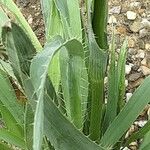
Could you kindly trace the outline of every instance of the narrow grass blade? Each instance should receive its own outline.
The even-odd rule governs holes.
[[[145,127],[140,128],[139,131],[136,132],[131,135],[127,140],[124,145],[124,147],[128,146],[130,143],[138,139],[142,139],[147,132],[150,131],[150,121],[149,121],[143,126]]]
[[[9,10],[10,10],[12,14],[16,17],[16,19],[21,26],[29,37],[32,42],[32,43],[38,52],[39,51],[43,48],[42,47],[34,33],[29,25],[22,14],[20,10],[13,1],[14,0],[0,0],[0,4],[5,7]]]
[[[149,150],[150,148],[150,139],[149,141],[150,137],[150,129],[149,131],[145,136],[143,139],[142,143],[139,149],[140,150]]]
[[[116,118],[110,125],[106,131],[100,142],[101,145],[105,147],[111,147],[117,143],[122,136],[127,130],[134,121],[138,116],[140,113],[144,108],[150,101],[148,97],[150,97],[150,86],[149,88],[150,81],[150,77],[147,77],[140,87],[139,87],[136,91],[132,96],[129,101],[124,107],[121,112],[120,112]],[[115,128],[118,126],[119,123],[119,128]],[[142,102],[141,100],[142,98]]]
[[[118,91],[119,89],[118,98],[118,111],[119,113],[122,108],[124,104],[125,87],[125,66],[126,62],[127,50],[127,39],[126,39],[123,44],[120,50],[120,51],[117,67],[117,74],[118,78],[117,76],[118,82]]]
[[[4,129],[0,129],[0,140],[2,140],[17,146],[23,149],[25,149],[26,148],[25,143],[23,139],[23,138],[18,137],[14,134],[13,134],[10,132]]]
[[[116,62],[115,45],[115,41],[114,32],[112,36],[112,41],[110,49],[110,65],[108,73],[108,95],[107,102],[106,111],[103,124],[103,133],[105,132],[109,125],[115,118],[117,114],[118,102],[118,86],[117,73]]]

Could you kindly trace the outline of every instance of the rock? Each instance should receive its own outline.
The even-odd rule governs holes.
[[[143,127],[147,122],[147,120],[142,120],[134,122],[134,124],[140,127]]]
[[[145,28],[150,29],[150,21],[146,20],[148,19],[143,19],[141,23],[142,23],[142,27]]]
[[[137,45],[138,43],[139,48],[141,49],[145,49],[145,44],[143,40],[141,39],[139,39]]]
[[[136,22],[132,22],[134,23],[130,26],[130,30],[135,33],[139,32],[141,28],[141,22],[137,21],[139,22],[134,21]]]
[[[142,72],[145,76],[150,75],[150,69],[149,68],[145,66],[141,66],[140,68]]]
[[[135,47],[135,39],[133,37],[129,37],[128,40],[128,44],[129,48],[131,48]]]
[[[125,80],[125,85],[127,88],[128,84],[128,80]]]
[[[33,20],[32,15],[29,15],[27,19],[29,24],[32,24]]]
[[[140,84],[141,86],[141,82],[142,83],[144,79],[143,78],[139,78],[139,79],[134,82],[133,82],[129,84],[129,88],[132,89],[137,88]]]
[[[126,93],[126,101],[127,103],[133,94],[131,93]]]
[[[141,62],[141,65],[146,66],[147,65],[147,61],[145,57]]]
[[[112,15],[112,16],[109,17],[108,23],[111,24],[113,23],[114,24],[118,23],[117,22],[116,18]]]
[[[131,150],[127,147],[124,148],[120,150]]]
[[[144,59],[145,55],[145,52],[143,50],[139,50],[137,54],[136,53],[136,58],[143,59]]]
[[[140,2],[133,1],[135,2],[131,2],[130,5],[131,8],[138,8],[142,5],[141,4]]]
[[[144,28],[140,30],[139,33],[139,37],[142,38],[148,35],[149,34],[147,29]]]
[[[134,74],[130,74],[129,77],[129,81],[135,81],[141,77],[141,73],[132,73]]]
[[[136,55],[137,53],[137,51],[133,48],[129,48],[128,51],[129,54],[132,55]]]
[[[125,73],[128,75],[131,71],[131,67],[132,69],[133,64],[128,64],[130,65],[126,65],[125,68]]]
[[[148,50],[150,50],[150,44],[148,43],[145,44],[145,49]]]
[[[112,7],[109,11],[109,14],[120,14],[121,10],[121,6],[116,6]]]
[[[127,13],[127,19],[130,20],[135,20],[137,15],[135,12],[131,11],[127,11],[126,15]]]
[[[117,33],[123,35],[121,34],[125,34],[126,36],[127,30],[125,26],[120,26],[118,27],[117,28]]]

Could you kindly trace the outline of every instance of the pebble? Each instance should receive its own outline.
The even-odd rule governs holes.
[[[141,62],[141,65],[146,66],[147,65],[147,61],[145,57]]]
[[[141,73],[132,73],[134,74],[130,74],[129,77],[129,81],[135,81],[141,77]]]
[[[138,21],[136,22],[137,21],[133,22],[134,23],[130,26],[130,30],[135,33],[138,33],[140,31],[141,27],[141,22]]]
[[[135,39],[133,37],[129,37],[128,40],[128,47],[131,48],[135,47]]]
[[[134,65],[132,64],[128,64],[130,65],[126,65],[125,68],[125,72],[127,75],[130,74],[132,66]]]
[[[140,68],[142,72],[145,76],[150,75],[150,69],[149,68],[145,66],[141,66]]]
[[[143,19],[141,23],[142,23],[142,27],[145,28],[150,29],[150,21],[146,20],[148,19]]]
[[[143,127],[147,122],[147,120],[142,120],[134,122],[134,124],[140,126],[138,127]]]
[[[139,33],[139,37],[142,38],[148,35],[148,30],[144,28],[140,30]]]
[[[114,17],[113,15],[109,17],[108,23],[111,24],[113,23],[114,24],[118,23],[117,22],[116,17],[115,19],[115,15]]]
[[[133,94],[131,93],[126,93],[126,101],[127,103]]]
[[[150,44],[148,43],[145,44],[145,49],[148,50],[150,50]]]
[[[112,7],[109,11],[109,14],[120,14],[121,10],[121,6],[116,6]]]
[[[137,54],[136,53],[136,58],[143,59],[144,59],[145,55],[145,54],[144,50],[139,50]]]
[[[129,48],[128,51],[130,55],[136,55],[137,53],[137,51],[133,48]]]
[[[121,150],[131,150],[127,147],[126,147],[122,149],[121,147]]]
[[[131,11],[127,11],[127,19],[130,20],[135,20],[137,15],[135,12]]]
[[[125,85],[127,88],[128,84],[128,80],[125,80]]]
[[[131,8],[139,8],[141,5],[141,3],[139,2],[134,1],[136,2],[131,2],[130,5]]]

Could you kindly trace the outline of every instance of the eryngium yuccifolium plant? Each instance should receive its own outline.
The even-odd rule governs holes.
[[[15,146],[23,150],[47,150],[108,150],[112,149],[117,150],[126,147],[133,141],[143,139],[139,150],[150,149],[150,144],[148,139],[150,138],[150,122],[148,121],[145,126],[125,140],[125,135],[129,128],[150,101],[150,77],[147,77],[140,87],[137,89],[127,104],[124,104],[125,84],[125,67],[127,48],[127,40],[123,42],[117,62],[115,52],[115,37],[112,33],[112,42],[108,44],[107,39],[107,24],[108,0],[88,0],[80,2],[77,0],[41,0],[41,5],[45,27],[45,43],[43,48],[31,28],[16,5],[12,0],[0,0],[0,19],[1,41],[4,47],[3,51],[8,56],[4,59],[0,59],[0,115],[3,125],[0,129],[0,149],[8,150]],[[107,92],[105,92],[104,78],[108,77]],[[6,16],[8,11],[12,13],[13,21]]]

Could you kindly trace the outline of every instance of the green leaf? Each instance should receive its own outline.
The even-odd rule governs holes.
[[[109,125],[115,118],[117,114],[118,102],[118,86],[117,73],[116,62],[115,45],[115,41],[114,32],[112,36],[112,41],[110,49],[110,65],[108,73],[108,95],[107,102],[106,111],[103,123],[103,133],[105,132]]]
[[[108,9],[107,11],[108,7],[107,9],[108,5],[108,0],[95,0],[94,3],[94,8],[93,17],[92,21],[93,31],[96,37],[96,40],[100,48],[103,49],[107,50],[108,49],[107,36],[107,23]]]
[[[0,149],[3,150],[13,150],[13,149],[9,147],[11,146],[8,146],[8,144],[1,142],[0,143]]]
[[[5,28],[3,30],[3,38],[4,42],[6,39],[6,49],[8,53],[9,60],[10,60],[13,71],[20,84],[23,85],[24,83],[24,76],[29,76],[30,64],[32,59],[35,54],[35,49],[30,40],[25,33],[19,26],[14,23],[12,23],[12,27],[11,29]]]
[[[133,133],[127,140],[124,145],[124,147],[128,146],[130,143],[138,139],[142,139],[147,132],[150,131],[150,120],[143,126],[145,127],[140,128],[137,132]]]
[[[0,140],[3,140],[14,145],[19,147],[23,149],[25,149],[26,148],[25,143],[23,139],[23,138],[18,137],[14,134],[10,132],[5,129],[0,129]]]
[[[49,63],[50,65],[52,59],[55,54],[59,50],[64,46],[65,46],[68,51],[69,55],[72,60],[69,67],[70,75],[70,84],[72,81],[72,83],[70,91],[71,97],[69,97],[73,99],[75,98],[77,106],[74,105],[74,110],[72,118],[73,118],[74,122],[78,126],[80,127],[82,124],[82,120],[81,122],[82,117],[81,98],[81,94],[78,90],[78,87],[77,88],[77,89],[73,89],[73,86],[78,86],[77,82],[78,83],[79,78],[75,73],[71,73],[71,71],[73,68],[72,64],[73,66],[77,60],[79,64],[83,58],[83,51],[81,51],[82,46],[81,43],[74,39],[71,40],[64,43],[62,43],[62,41],[60,37],[56,37],[53,41],[46,45],[46,46],[43,52],[38,54],[33,60],[32,62],[31,69],[31,77],[33,85],[34,85],[35,91],[37,94],[38,99],[35,113],[34,124],[34,149],[38,150],[41,146],[43,131],[43,101],[44,89],[46,81],[47,71],[48,73]],[[80,48],[75,50],[75,47],[79,47]],[[76,69],[80,69],[80,65],[79,67]],[[36,69],[39,68],[41,69]],[[73,91],[76,90],[78,91]],[[39,119],[40,117],[40,121]]]
[[[118,98],[118,111],[119,113],[122,108],[124,104],[125,87],[125,66],[126,62],[127,50],[127,39],[126,39],[123,44],[120,51],[119,56],[117,67],[117,74],[118,78],[117,76],[118,82],[118,91],[119,89]]]
[[[23,126],[24,118],[24,110],[22,105],[20,104],[19,103],[17,99],[14,91],[8,78],[6,74],[4,74],[1,70],[0,73],[0,84],[1,82],[0,87],[0,100],[2,103],[9,111],[15,119],[20,126]]]
[[[149,142],[150,135],[150,131],[149,131],[144,138],[140,147],[139,150],[149,150],[150,148],[150,140]]]
[[[117,143],[121,137],[127,130],[134,121],[138,116],[140,113],[144,108],[150,101],[149,99],[150,95],[150,86],[149,88],[150,81],[150,77],[147,77],[140,87],[136,90],[136,91],[132,96],[129,101],[124,107],[122,110],[115,119],[110,125],[106,131],[100,142],[101,145],[105,147],[111,147]],[[115,128],[118,126],[119,124],[119,128]],[[142,102],[141,100],[142,98]]]
[[[36,49],[38,51],[42,49],[42,47],[34,33],[28,23],[25,19],[23,15],[20,10],[13,1],[14,0],[0,0],[0,4],[6,8],[11,11],[11,12],[16,18],[16,19],[21,26],[24,30],[32,42],[32,43]]]
[[[25,116],[24,131],[24,137],[26,144],[26,145],[28,149],[28,150],[32,150],[33,140],[33,129],[34,115],[31,105],[27,103],[26,105]]]
[[[44,132],[56,150],[108,150],[106,149],[108,148],[104,149],[93,142],[79,131],[68,121],[66,117],[62,115],[50,98],[51,97],[45,96],[44,101],[44,113],[45,117],[44,120]]]

